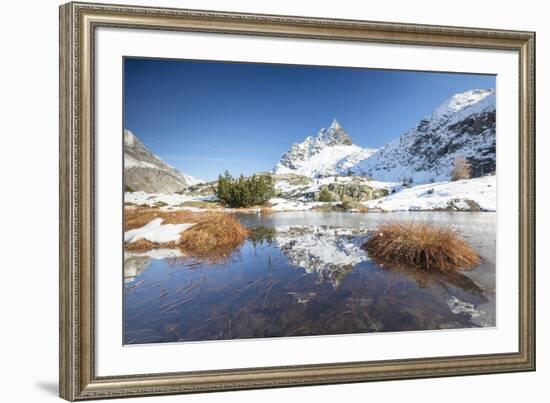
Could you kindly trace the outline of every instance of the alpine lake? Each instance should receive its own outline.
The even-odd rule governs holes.
[[[170,250],[155,250],[144,253],[125,253],[124,272],[124,344],[133,344],[364,333],[475,328],[495,326],[495,286],[496,212],[403,212],[381,213],[319,212],[306,211],[241,214],[235,215],[247,228],[256,228],[255,234],[224,261],[203,261],[177,254]],[[437,271],[427,272],[419,269],[388,267],[375,263],[361,246],[381,223],[400,222],[422,222],[453,227],[472,245],[483,259],[475,269],[447,274]]]

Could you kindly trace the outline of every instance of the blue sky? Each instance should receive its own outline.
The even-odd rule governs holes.
[[[301,142],[307,135],[316,135],[320,128],[329,126],[334,118],[338,120],[357,145],[365,147],[380,147],[416,125],[421,118],[430,115],[436,107],[454,94],[476,88],[495,88],[495,76],[349,68],[174,60],[125,58],[124,125],[142,140],[148,148],[169,164],[188,174],[204,179],[213,179],[226,169],[236,175],[270,170],[292,143]]]

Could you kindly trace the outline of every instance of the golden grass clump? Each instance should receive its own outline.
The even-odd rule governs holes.
[[[249,235],[249,231],[236,219],[232,215],[225,213],[210,213],[207,219],[202,220],[187,230],[182,234],[178,245],[187,255],[214,260],[222,259],[228,256],[238,247],[242,244]]]
[[[124,221],[124,230],[127,231],[142,227],[156,218],[163,218],[162,224],[174,224],[193,223],[194,225],[182,233],[178,242],[172,242],[160,244],[141,239],[125,245],[125,250],[137,252],[159,248],[180,248],[187,255],[214,261],[222,260],[226,258],[242,244],[249,235],[249,231],[235,218],[230,213],[214,212],[166,211],[149,208],[130,208],[125,210]]]
[[[444,272],[459,269],[471,269],[480,263],[480,258],[476,251],[455,231],[449,228],[419,223],[409,223],[405,224],[386,224],[379,227],[376,234],[367,241],[363,246],[372,258],[382,263],[409,266],[426,270],[439,270]]]
[[[130,252],[141,252],[151,250],[159,247],[160,245],[156,243],[143,239],[138,239],[137,241],[130,243],[129,243],[125,245],[125,249]]]

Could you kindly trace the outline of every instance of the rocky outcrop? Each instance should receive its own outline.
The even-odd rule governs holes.
[[[442,208],[437,208],[433,210],[437,211],[467,211],[478,212],[482,211],[482,210],[478,203],[470,199],[453,199],[448,202],[446,206]]]
[[[321,186],[320,191],[315,193],[313,197],[315,201],[319,201],[320,196],[323,191],[327,191],[331,196],[332,201],[338,201],[342,202],[351,201],[367,201],[380,198],[388,195],[390,193],[385,189],[375,188],[363,183],[356,181],[348,183],[333,183]]]

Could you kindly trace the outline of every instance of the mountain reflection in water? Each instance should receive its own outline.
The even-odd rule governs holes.
[[[276,244],[292,265],[303,268],[307,274],[317,273],[319,282],[329,282],[337,288],[342,281],[353,269],[356,264],[368,260],[367,254],[361,249],[361,245],[365,241],[367,232],[353,229],[322,226],[318,227],[277,227],[275,240]]]
[[[125,344],[336,334],[482,327],[495,325],[495,215],[491,213],[474,214],[419,213],[414,219],[454,225],[484,258],[480,266],[468,272],[446,274],[425,272],[409,268],[385,266],[371,260],[361,246],[369,232],[384,220],[411,220],[410,216],[388,214],[308,213],[310,215],[283,213],[266,216],[247,215],[240,218],[248,227],[262,228],[224,263],[206,263],[182,256],[180,251],[158,250],[140,254],[125,254],[124,338]]]

